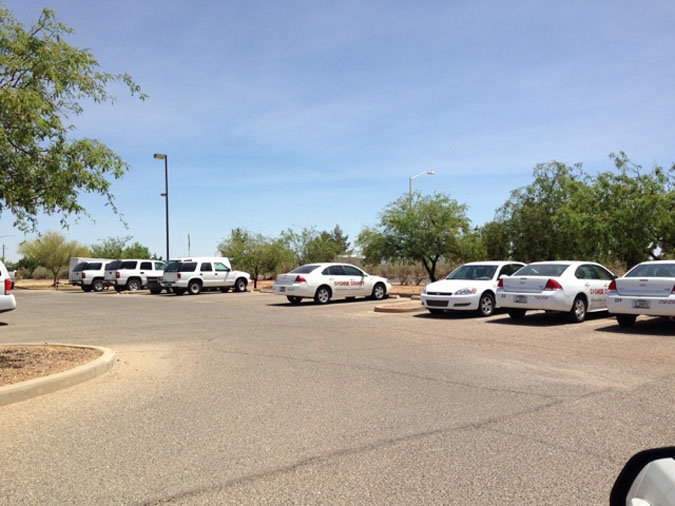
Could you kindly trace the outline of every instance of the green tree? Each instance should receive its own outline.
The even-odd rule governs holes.
[[[49,231],[34,240],[28,240],[21,243],[19,247],[19,252],[24,255],[34,259],[42,266],[49,270],[52,274],[55,286],[61,272],[68,267],[70,257],[87,256],[88,252],[86,246],[80,244],[76,241],[66,241],[65,237],[58,232],[53,231]]]
[[[232,262],[236,263],[237,267],[249,271],[252,275],[254,282],[254,288],[257,288],[257,280],[262,275],[275,272],[280,265],[288,265],[292,259],[293,255],[291,251],[287,249],[281,239],[274,240],[260,234],[252,233],[244,229],[236,228],[231,231],[230,236],[218,245],[218,249],[221,254],[230,258]]]
[[[72,30],[57,20],[52,10],[44,9],[35,24],[26,29],[4,6],[0,5],[0,212],[9,211],[15,218],[15,226],[24,231],[35,230],[38,213],[61,214],[61,224],[66,226],[70,217],[86,212],[79,200],[82,193],[94,193],[102,196],[116,213],[113,196],[110,191],[110,178],[120,178],[129,167],[119,156],[99,140],[71,137],[74,127],[68,117],[82,113],[82,102],[106,103],[115,100],[106,89],[112,81],[120,81],[134,94],[146,98],[128,74],[111,74],[100,70],[99,64],[90,51],[72,46],[65,40]]]
[[[304,228],[297,232],[290,228],[282,232],[281,239],[288,249],[293,252],[297,264],[303,264],[315,262],[326,262],[333,261],[338,255],[347,254],[349,245],[347,238],[343,233],[339,226],[336,225],[335,229],[331,232],[327,231],[318,232],[315,228]]]
[[[498,230],[500,234],[506,233],[509,240],[513,258],[526,262],[542,260],[585,258],[591,259],[602,256],[604,231],[604,225],[599,218],[597,201],[594,197],[590,179],[586,173],[582,171],[580,164],[570,166],[554,161],[537,165],[534,170],[534,181],[529,185],[512,191],[510,199],[498,210],[497,219],[506,229]]]
[[[99,258],[122,259],[128,258],[145,259],[149,259],[155,257],[150,252],[149,248],[137,241],[129,244],[132,239],[131,235],[122,237],[109,237],[100,241],[98,244],[92,245],[89,249],[91,256]]]
[[[511,242],[509,238],[507,225],[504,222],[495,220],[484,224],[479,230],[479,233],[486,252],[486,258],[493,260],[506,260],[511,258]]]
[[[593,187],[593,193],[599,205],[600,219],[604,225],[604,239],[609,255],[622,262],[629,268],[642,261],[672,254],[675,244],[675,167],[666,170],[658,166],[648,171],[630,161],[624,152],[609,155],[615,164],[617,172],[602,172],[596,176]]]
[[[384,260],[393,262],[408,261],[421,263],[432,281],[436,281],[436,265],[441,258],[452,259],[462,255],[461,237],[469,231],[469,220],[466,216],[466,206],[441,193],[436,193],[431,196],[424,196],[416,192],[410,205],[407,194],[389,204],[381,214],[378,227],[363,229],[357,238],[357,242],[366,258],[366,263],[379,263]]]

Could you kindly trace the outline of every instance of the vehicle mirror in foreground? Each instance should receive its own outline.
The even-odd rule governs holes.
[[[610,495],[610,506],[675,506],[675,447],[665,447],[641,451],[629,459],[617,478]]]

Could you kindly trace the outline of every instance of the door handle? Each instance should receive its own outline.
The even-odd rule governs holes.
[[[145,272],[141,271],[140,274],[145,274]]]
[[[588,282],[584,284],[586,285],[584,286],[589,287],[590,285],[590,283]]]

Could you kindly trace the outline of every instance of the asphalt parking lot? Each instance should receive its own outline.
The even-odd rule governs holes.
[[[64,342],[112,347],[119,357],[112,371],[91,381],[60,392],[0,408],[0,504],[154,505],[259,504],[477,504],[485,505],[606,504],[610,488],[625,459],[642,448],[675,444],[675,325],[659,319],[641,319],[633,330],[621,329],[613,319],[594,316],[580,325],[567,324],[559,317],[537,314],[515,324],[504,313],[488,318],[373,313],[374,301],[291,306],[283,298],[257,293],[217,293],[182,297],[135,294],[17,291],[18,310],[0,315],[0,338],[4,342]]]

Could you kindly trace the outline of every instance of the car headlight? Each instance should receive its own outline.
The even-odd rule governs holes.
[[[476,288],[464,288],[455,292],[455,295],[471,295],[476,293]]]
[[[422,287],[421,294],[426,295],[427,291],[427,289],[426,285]]]

